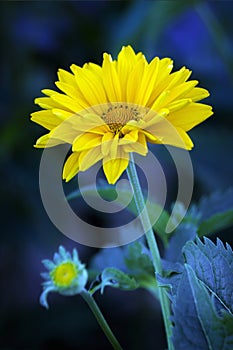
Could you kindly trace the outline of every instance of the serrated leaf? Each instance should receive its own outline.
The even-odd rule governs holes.
[[[97,186],[99,194],[106,200],[115,200],[119,204],[119,208],[125,208],[135,215],[137,215],[137,209],[133,200],[128,204],[129,200],[132,196],[132,192],[128,185],[116,190],[115,187],[101,182],[99,186]],[[161,206],[149,200],[147,204],[148,206],[148,213],[150,218],[154,218],[156,213],[161,213],[158,219],[153,226],[154,229],[163,241],[166,246],[168,242],[169,235],[164,232],[170,217],[168,212],[164,210],[161,210]],[[94,186],[88,186],[82,189],[82,191],[85,195],[96,196],[96,191]],[[82,196],[81,192],[78,190],[71,193],[67,198],[69,200],[80,197]]]
[[[225,248],[222,242],[218,239],[216,246],[209,238],[204,238],[204,244],[198,238],[196,244],[193,242],[188,242],[185,246],[183,252],[187,263],[191,266],[200,281],[201,280],[216,298],[216,302],[220,303],[220,306],[226,310],[233,312],[233,255],[231,247],[228,244]]]
[[[181,350],[203,350],[207,349],[216,350],[229,350],[233,348],[233,317],[232,313],[233,289],[233,255],[231,247],[227,244],[224,246],[222,242],[218,239],[216,245],[206,237],[203,244],[198,238],[196,243],[189,241],[185,246],[183,250],[186,262],[182,269],[175,271],[167,277],[158,277],[160,284],[170,286],[170,296],[172,303],[172,308],[173,314],[172,318],[174,325],[173,340],[175,348]]]
[[[100,285],[101,293],[103,293],[106,286],[110,286],[111,287],[116,288],[127,291],[137,289],[139,286],[135,279],[134,278],[119,270],[114,268],[105,268],[101,275],[101,283]]]
[[[157,282],[155,276],[153,264],[151,259],[149,250],[140,242],[136,242],[130,245],[129,244],[126,254],[125,259],[125,263],[131,275],[133,275],[141,287],[151,290],[157,286]]]
[[[154,274],[154,268],[151,259],[149,250],[139,242],[132,243],[134,244],[129,245],[127,251],[125,259],[125,263],[129,270],[133,271],[136,273],[145,273],[153,276]]]
[[[176,295],[173,299],[172,305],[174,326],[173,333],[173,342],[176,349],[183,350],[204,350],[208,349],[213,350],[228,350],[232,349],[233,343],[233,318],[232,314],[223,313],[221,317],[217,314],[212,298],[204,284],[197,278],[192,268],[186,264],[184,272],[182,275]]]

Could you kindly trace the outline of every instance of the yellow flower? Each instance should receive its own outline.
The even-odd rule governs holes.
[[[173,64],[170,58],[160,59],[156,57],[149,63],[141,52],[136,54],[130,45],[122,48],[116,60],[112,60],[111,55],[104,53],[102,66],[89,62],[82,67],[71,65],[71,73],[64,70],[59,69],[56,85],[63,93],[46,89],[41,91],[48,97],[37,98],[34,102],[44,109],[43,110],[32,113],[32,120],[49,130],[50,132],[37,140],[36,147],[42,148],[49,147],[64,143],[72,144],[72,153],[66,161],[63,171],[63,177],[67,182],[80,171],[84,171],[100,160],[103,160],[103,169],[109,183],[114,184],[128,166],[130,152],[135,152],[145,156],[148,151],[147,142],[171,145],[189,150],[193,147],[193,143],[186,132],[212,115],[212,107],[196,102],[210,95],[207,90],[197,87],[198,80],[188,80],[192,72],[184,67],[177,71],[172,73]]]

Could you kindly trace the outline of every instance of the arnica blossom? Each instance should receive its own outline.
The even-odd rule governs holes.
[[[156,57],[149,63],[141,52],[136,54],[130,45],[122,48],[116,60],[112,60],[111,54],[104,53],[102,66],[92,63],[88,63],[81,67],[74,64],[70,67],[71,73],[61,69],[58,72],[58,80],[55,84],[62,93],[47,89],[41,91],[47,96],[38,98],[34,102],[44,109],[33,113],[31,120],[50,130],[47,134],[38,139],[35,146],[40,148],[49,147],[64,143],[72,144],[72,152],[66,161],[63,171],[63,177],[67,182],[80,171],[84,171],[102,159],[104,172],[109,183],[114,184],[128,166],[130,152],[135,152],[145,156],[148,151],[148,142],[175,146],[189,150],[194,146],[187,132],[213,114],[211,106],[199,103],[199,101],[209,96],[208,91],[197,86],[198,80],[188,80],[192,72],[184,67],[172,73],[173,63],[169,57],[161,59]]]
[[[42,261],[42,262],[49,272],[42,273],[41,276],[46,280],[43,283],[43,291],[40,297],[40,302],[42,306],[48,308],[47,295],[51,292],[57,292],[63,295],[73,295],[81,293],[84,289],[88,278],[88,274],[84,264],[79,261],[77,250],[73,249],[72,255],[66,251],[64,247],[60,246],[59,248],[59,252],[54,254],[53,261],[47,259]]]

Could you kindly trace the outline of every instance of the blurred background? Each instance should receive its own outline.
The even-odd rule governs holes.
[[[1,281],[0,296],[1,317],[0,322],[0,349],[81,349],[112,349],[89,310],[79,296],[68,298],[56,295],[49,295],[50,307],[48,312],[39,305],[38,299],[41,292],[41,259],[50,258],[61,243],[68,249],[78,248],[81,260],[87,264],[97,249],[82,246],[68,239],[53,226],[44,210],[39,193],[38,174],[41,151],[33,149],[34,141],[44,133],[44,129],[28,120],[30,113],[39,109],[33,103],[35,97],[41,96],[40,89],[53,88],[58,68],[68,69],[73,62],[80,66],[89,61],[101,64],[103,52],[110,52],[115,58],[122,45],[131,44],[136,51],[142,51],[149,60],[156,56],[174,58],[175,70],[185,66],[193,71],[192,78],[200,81],[200,86],[207,88],[212,95],[205,101],[213,106],[215,115],[190,133],[196,146],[191,153],[195,175],[194,201],[215,190],[223,190],[232,185],[233,171],[232,161],[233,131],[232,101],[233,85],[233,49],[232,40],[233,28],[232,21],[233,1],[189,1],[0,1],[1,63],[1,117],[0,121],[1,209],[0,277]],[[105,296],[96,296],[106,317],[125,349],[164,349],[165,345],[162,325],[158,306],[147,292],[123,292],[106,289]],[[233,242],[228,230],[219,234],[224,241]]]

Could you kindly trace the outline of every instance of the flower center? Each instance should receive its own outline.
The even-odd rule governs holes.
[[[118,104],[108,108],[107,112],[102,114],[102,118],[109,127],[112,132],[116,134],[119,133],[123,126],[127,124],[130,120],[137,120],[141,119],[141,115],[139,114],[138,109],[134,106],[129,106],[126,104]]]
[[[73,279],[77,277],[78,273],[76,266],[71,262],[65,262],[56,267],[51,273],[51,276],[55,285],[56,285],[59,287],[66,287],[70,286],[70,285],[73,280]]]

